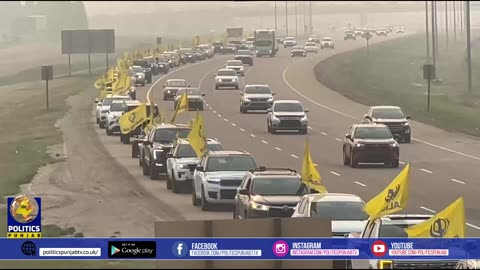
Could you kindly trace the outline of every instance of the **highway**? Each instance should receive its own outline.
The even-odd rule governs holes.
[[[227,89],[215,90],[213,76],[218,69],[224,66],[227,60],[232,59],[233,55],[216,55],[212,59],[182,66],[173,70],[165,76],[155,76],[153,84],[137,88],[137,97],[144,101],[150,86],[160,110],[166,110],[169,118],[173,112],[173,102],[162,100],[163,85],[167,79],[185,79],[193,86],[199,86],[206,94],[205,119],[207,136],[218,138],[226,149],[236,150],[243,149],[251,153],[261,165],[293,168],[300,172],[303,154],[305,138],[309,137],[313,159],[329,192],[355,193],[367,201],[384,189],[408,162],[412,165],[409,203],[405,213],[431,214],[441,210],[460,196],[465,197],[467,225],[466,236],[480,236],[480,213],[477,205],[480,188],[474,177],[480,175],[480,146],[477,140],[460,134],[452,134],[411,120],[413,140],[411,144],[401,144],[400,149],[401,166],[397,169],[370,166],[353,169],[342,164],[342,144],[345,134],[351,124],[360,122],[368,107],[349,100],[324,86],[315,79],[313,68],[319,61],[335,54],[365,45],[362,40],[345,41],[336,37],[336,50],[319,50],[318,55],[301,58],[290,58],[288,49],[281,48],[275,58],[254,58],[254,65],[246,68],[246,76],[240,78],[241,85],[264,83],[269,85],[276,94],[275,99],[298,99],[310,110],[308,115],[309,125],[308,135],[286,134],[267,134],[266,112],[241,114],[239,110],[239,90]],[[230,209],[223,208],[210,212],[202,212],[199,208],[192,206],[190,194],[174,194],[166,189],[165,180],[151,180],[143,175],[137,159],[130,158],[130,146],[122,145],[117,136],[107,137],[104,130],[96,128],[99,138],[113,158],[128,170],[135,180],[162,202],[170,207],[163,214],[155,216],[156,220],[184,220],[233,218]],[[196,113],[191,111],[180,115],[177,119],[177,123],[184,123]],[[92,126],[95,119],[92,112]]]

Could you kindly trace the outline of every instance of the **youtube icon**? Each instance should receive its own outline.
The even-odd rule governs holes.
[[[384,256],[387,252],[387,246],[385,242],[380,240],[375,240],[371,246],[371,251],[374,256],[380,257]]]

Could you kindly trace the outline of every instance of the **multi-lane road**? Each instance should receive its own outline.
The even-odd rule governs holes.
[[[312,155],[325,184],[329,192],[340,192],[357,194],[367,201],[380,192],[400,171],[407,162],[412,165],[409,202],[405,213],[434,213],[441,210],[460,196],[464,196],[466,204],[467,236],[480,236],[480,214],[477,195],[480,190],[477,177],[480,173],[480,146],[477,140],[460,134],[451,134],[435,128],[412,121],[412,134],[414,138],[411,144],[401,144],[400,149],[401,166],[397,169],[374,167],[359,168],[353,169],[342,164],[342,145],[345,134],[350,125],[359,122],[367,110],[367,106],[356,103],[330,90],[317,81],[313,73],[313,68],[319,61],[334,54],[364,45],[364,41],[344,41],[337,38],[335,50],[320,50],[318,55],[302,58],[290,58],[288,49],[281,49],[275,58],[254,58],[254,66],[246,68],[246,76],[240,78],[241,86],[245,84],[264,83],[269,85],[276,94],[275,99],[296,99],[302,101],[305,107],[310,109],[308,116],[310,126],[308,135],[286,134],[278,134],[274,135],[267,133],[265,113],[250,112],[242,115],[239,110],[239,102],[240,98],[238,90],[215,90],[213,76],[218,69],[224,66],[227,60],[232,59],[231,55],[217,55],[212,59],[180,67],[163,76],[154,78],[154,84],[137,88],[137,98],[144,100],[149,89],[153,92],[156,103],[171,116],[173,112],[173,102],[162,100],[162,86],[167,79],[177,78],[186,79],[192,87],[197,85],[207,94],[204,114],[207,136],[218,138],[227,150],[245,149],[255,157],[259,164],[278,167],[288,167],[300,170],[304,148],[305,136],[309,137]],[[185,220],[231,218],[232,214],[228,210],[222,209],[210,212],[203,212],[198,208],[192,206],[190,194],[174,194],[166,189],[165,180],[151,180],[143,175],[137,159],[130,158],[130,147],[120,143],[118,137],[107,137],[103,130],[97,129],[98,136],[112,157],[126,168],[136,181],[163,203],[162,207],[167,208],[163,216],[156,216],[156,220]],[[176,122],[185,123],[195,112],[181,114]]]

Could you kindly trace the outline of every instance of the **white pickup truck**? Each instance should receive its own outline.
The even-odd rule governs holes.
[[[406,214],[402,215],[389,215],[373,220],[367,222],[362,232],[360,233],[350,233],[348,238],[407,238],[408,236],[404,230],[409,227],[420,223],[428,219],[433,216],[429,215]],[[347,268],[352,269],[453,269],[458,262],[458,260],[421,260],[397,260],[393,261],[375,260],[352,260],[347,263]]]
[[[187,139],[178,139],[176,144],[167,155],[166,165],[168,178],[166,182],[167,189],[171,189],[175,193],[179,193],[184,188],[192,187],[193,172],[194,172],[199,160],[194,150]],[[209,151],[218,151],[223,150],[223,147],[217,139],[209,138],[207,140],[207,147]]]

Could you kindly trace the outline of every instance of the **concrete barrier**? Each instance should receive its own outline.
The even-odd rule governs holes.
[[[155,223],[155,237],[177,237],[181,238],[196,237],[210,237],[214,238],[227,237],[273,237],[277,238],[298,237],[331,237],[331,221],[317,218],[284,218],[282,219],[259,219],[225,220],[187,221],[168,221]],[[331,260],[313,261],[306,261],[296,260],[294,261],[282,260],[249,261],[231,260],[218,261],[184,260],[179,259],[174,261],[157,261],[157,268],[160,269],[227,269],[244,269],[248,268],[263,269],[332,269],[333,265]]]

